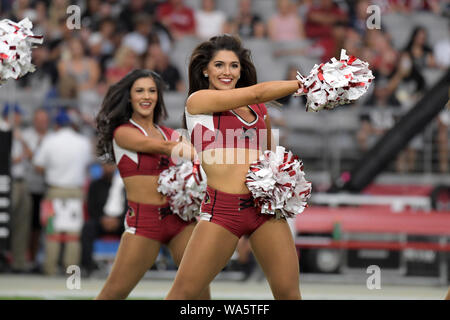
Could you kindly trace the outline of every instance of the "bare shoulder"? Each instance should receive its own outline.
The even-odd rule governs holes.
[[[208,97],[208,92],[214,91],[212,90],[200,90],[195,92],[190,95],[189,96],[186,101],[186,110],[191,114],[195,114],[202,113],[197,110],[196,106],[200,105],[203,103],[204,99]]]

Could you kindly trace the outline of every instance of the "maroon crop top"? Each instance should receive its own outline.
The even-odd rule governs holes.
[[[255,116],[255,120],[251,122],[247,122],[236,113],[233,110],[208,114],[198,114],[194,115],[190,114],[185,109],[187,127],[192,143],[197,151],[200,152],[210,149],[223,148],[241,148],[261,150],[265,142],[267,142],[267,136],[265,120],[267,116],[267,110],[265,104],[257,104],[248,106]]]
[[[113,147],[115,159],[119,172],[122,178],[138,175],[159,175],[161,172],[174,164],[170,157],[160,154],[154,154],[138,152],[122,148],[118,145],[113,137]],[[179,135],[175,130],[162,126],[155,125],[163,135],[166,141],[170,140],[175,141],[178,139]],[[115,135],[115,131],[119,128],[125,126],[139,129],[146,137],[148,135],[145,130],[137,123],[130,119],[130,122],[123,124],[115,129],[113,136]]]

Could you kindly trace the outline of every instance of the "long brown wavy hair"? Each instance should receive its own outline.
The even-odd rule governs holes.
[[[217,51],[224,50],[233,51],[238,58],[241,65],[241,71],[240,78],[236,84],[236,88],[250,86],[257,83],[257,76],[256,69],[253,63],[250,50],[243,47],[240,39],[236,36],[225,34],[223,35],[215,36],[199,44],[194,50],[191,56],[188,69],[189,85],[188,96],[197,91],[200,90],[209,88],[209,80],[203,76],[203,71],[215,55]],[[184,114],[183,119],[182,127],[186,129],[186,118]]]
[[[250,50],[243,47],[241,41],[238,37],[226,34],[223,35],[215,36],[197,46],[194,50],[191,56],[188,70],[189,82],[189,87],[188,94],[190,95],[198,90],[207,89],[209,86],[208,78],[204,78],[203,71],[214,56],[217,51],[224,50],[233,51],[238,58],[241,65],[241,76],[236,85],[236,88],[250,86],[257,83],[257,76],[256,69],[252,61]]]
[[[138,69],[130,72],[118,82],[110,87],[107,92],[103,101],[101,109],[96,118],[97,134],[98,138],[96,147],[98,156],[102,157],[106,161],[114,161],[114,156],[112,143],[114,130],[119,126],[129,121],[133,112],[130,100],[130,91],[135,81],[141,78],[149,78],[153,79],[156,85],[158,98],[154,111],[153,117],[153,123],[158,124],[162,120],[167,118],[167,112],[165,106],[163,95],[164,83],[160,75],[153,71],[142,69]]]

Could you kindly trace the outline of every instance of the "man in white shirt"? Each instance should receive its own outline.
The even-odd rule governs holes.
[[[46,210],[42,212],[46,225],[46,253],[44,265],[44,273],[50,275],[57,273],[60,244],[65,242],[64,261],[65,268],[71,265],[78,265],[80,260],[80,245],[79,238],[83,222],[83,188],[87,180],[87,170],[92,158],[92,148],[89,140],[74,130],[71,126],[71,120],[66,111],[61,111],[56,118],[57,130],[44,139],[33,159],[33,164],[38,171],[45,174],[45,180],[48,187],[43,206]]]
[[[202,8],[195,11],[196,27],[196,34],[199,38],[204,39],[208,39],[213,36],[220,34],[223,32],[224,25],[226,21],[226,17],[225,13],[215,8],[215,0],[202,0]]]

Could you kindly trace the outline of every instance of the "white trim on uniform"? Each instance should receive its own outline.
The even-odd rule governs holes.
[[[259,117],[258,113],[251,108],[249,104],[248,106],[252,112],[256,115],[256,119],[250,123],[246,121],[233,110],[230,110],[230,112],[234,114],[241,122],[248,126],[252,126],[253,125],[258,121]]]

